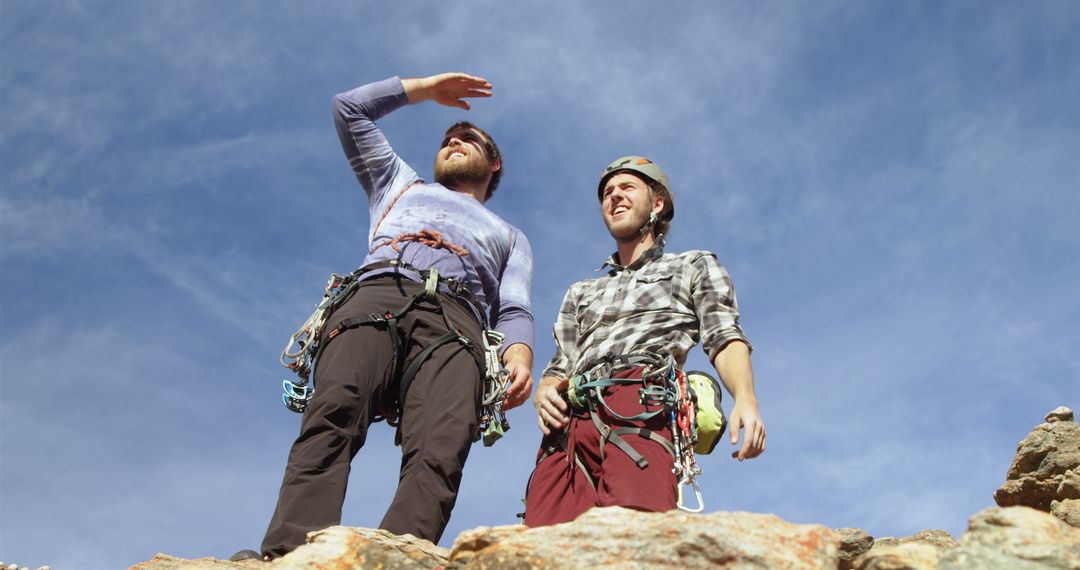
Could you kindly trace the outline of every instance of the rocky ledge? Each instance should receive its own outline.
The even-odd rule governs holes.
[[[137,570],[398,568],[402,569],[661,568],[745,568],[873,570],[1048,569],[1080,570],[1080,429],[1068,408],[1057,408],[1021,442],[1004,486],[993,494],[1000,507],[987,509],[973,516],[959,541],[942,530],[925,530],[908,537],[876,539],[859,528],[830,529],[820,525],[791,523],[769,514],[730,512],[695,515],[680,512],[646,513],[616,507],[592,509],[571,523],[532,529],[520,526],[481,527],[462,533],[448,550],[409,535],[399,536],[380,530],[337,526],[310,534],[306,545],[271,563],[256,561],[232,562],[209,558],[186,560],[162,554],[131,568]]]

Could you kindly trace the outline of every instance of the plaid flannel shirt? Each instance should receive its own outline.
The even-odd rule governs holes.
[[[564,378],[587,371],[583,367],[602,356],[623,354],[645,350],[662,355],[670,354],[682,368],[689,352],[700,340],[711,362],[722,348],[735,339],[750,344],[738,324],[738,312],[735,291],[730,277],[711,252],[695,250],[677,254],[664,254],[662,237],[656,245],[645,252],[630,266],[619,266],[613,254],[597,271],[607,269],[606,276],[574,282],[565,296],[554,329],[555,353],[542,375]]]

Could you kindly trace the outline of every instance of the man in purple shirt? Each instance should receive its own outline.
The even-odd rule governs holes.
[[[434,162],[434,184],[425,183],[392,149],[375,121],[404,105],[427,100],[468,110],[466,98],[491,96],[490,82],[457,72],[416,79],[387,79],[337,95],[333,100],[335,124],[348,161],[367,196],[370,217],[369,246],[356,292],[331,314],[324,327],[311,400],[305,403],[300,433],[291,450],[277,506],[261,547],[264,559],[277,558],[303,544],[308,532],[339,524],[352,457],[362,448],[369,424],[381,415],[397,416],[402,458],[398,490],[379,528],[438,542],[455,504],[463,467],[480,423],[486,369],[482,355],[487,326],[504,336],[499,360],[509,383],[502,409],[518,407],[531,393],[533,326],[530,297],[532,253],[526,236],[483,206],[495,190],[502,173],[501,155],[490,135],[469,123],[457,123],[447,130]]]

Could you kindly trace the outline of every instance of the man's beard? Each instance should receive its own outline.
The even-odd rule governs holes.
[[[487,162],[481,157],[475,157],[464,161],[456,160],[448,163],[443,161],[436,162],[434,170],[434,178],[436,182],[450,188],[455,188],[461,185],[468,185],[481,184],[485,182],[490,172]]]
[[[641,229],[649,220],[648,211],[642,212],[631,210],[628,215],[621,220],[613,224],[604,215],[604,221],[610,235],[618,242],[627,242],[634,241],[641,236]]]

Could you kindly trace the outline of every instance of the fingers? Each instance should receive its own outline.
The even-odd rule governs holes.
[[[471,105],[464,98],[484,98],[492,96],[492,85],[484,79],[464,74],[443,74],[432,89],[437,93],[436,100],[445,104],[467,110],[471,110]]]
[[[506,397],[504,401],[504,410],[509,410],[521,405],[528,397],[532,390],[533,383],[531,371],[523,367],[512,365],[508,368],[511,378],[511,383],[508,388]]]
[[[732,453],[732,457],[741,461],[757,457],[763,453],[765,448],[766,431],[762,422],[757,417],[745,422],[745,425],[740,426],[733,421],[732,426],[732,435],[731,440],[733,445],[737,442],[739,434],[737,432],[744,430],[742,444],[738,450]],[[742,423],[741,417],[738,422]]]
[[[566,427],[569,422],[566,403],[562,399],[558,391],[549,386],[545,386],[539,390],[534,401],[537,410],[539,427],[545,435],[549,435],[554,431]]]

